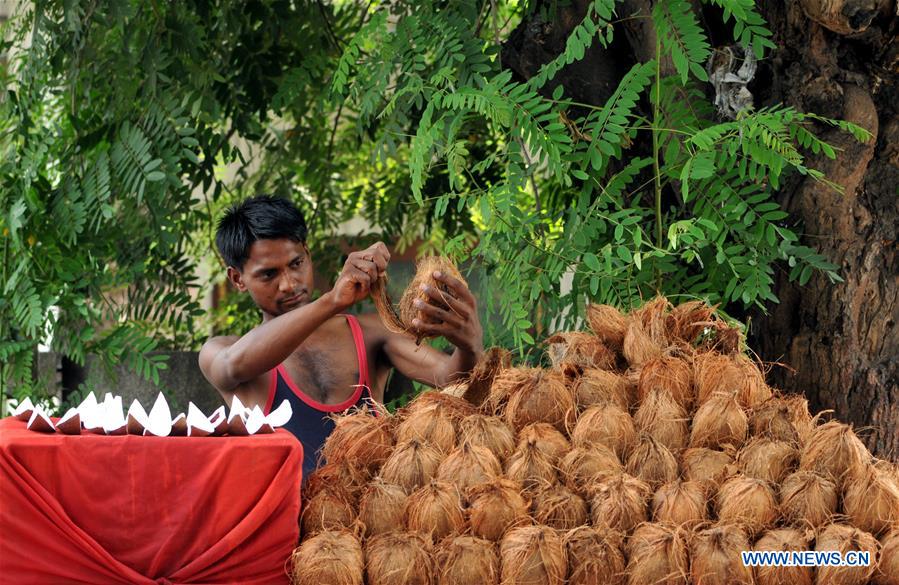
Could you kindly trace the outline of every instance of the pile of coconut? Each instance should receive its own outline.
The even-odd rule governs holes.
[[[503,350],[491,349],[466,385],[425,393],[396,414],[357,412],[339,417],[322,453],[325,463],[305,484],[300,543],[291,560],[291,578],[296,584],[395,585],[595,585],[776,584],[899,585],[899,473],[895,464],[875,459],[848,425],[809,414],[806,399],[770,389],[759,366],[741,351],[741,336],[704,303],[688,302],[675,307],[660,297],[625,315],[609,305],[589,307],[590,332],[558,333],[547,340],[549,368],[513,367]],[[747,551],[869,551],[870,566],[745,568],[740,552]]]

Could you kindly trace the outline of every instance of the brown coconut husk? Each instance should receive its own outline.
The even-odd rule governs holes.
[[[458,536],[451,538],[446,538],[435,550],[436,565],[438,569],[436,585],[499,585],[500,579],[500,572],[499,559],[494,543],[470,536]]]
[[[879,560],[874,577],[874,582],[878,585],[899,585],[899,528],[882,539]]]
[[[878,537],[899,526],[899,485],[895,472],[887,466],[868,465],[861,478],[848,484],[843,494],[843,510],[851,520],[853,525]]]
[[[463,382],[454,382],[440,388],[438,392],[451,398],[463,399],[462,398],[467,389],[467,383]]]
[[[470,489],[467,494],[468,505],[467,512],[469,524],[474,535],[490,541],[499,541],[508,529],[529,523],[529,502],[522,496],[519,484],[511,480],[503,478],[497,478],[489,482],[481,484]]]
[[[632,417],[624,410],[614,405],[592,406],[584,411],[578,419],[571,436],[573,445],[577,447],[587,447],[594,444],[602,444],[612,448],[622,461],[630,454],[637,441],[637,435]]]
[[[624,339],[622,352],[630,367],[638,367],[653,359],[661,357],[664,353],[665,346],[655,342],[649,333],[638,320],[630,319]]]
[[[380,477],[385,482],[398,485],[408,494],[431,481],[435,476],[443,457],[441,453],[435,447],[417,440],[413,440],[398,444],[391,455],[381,468]]]
[[[810,526],[816,528],[830,522],[837,511],[839,492],[837,485],[829,476],[810,471],[798,471],[786,477],[780,487],[780,502],[782,514],[786,522],[798,527]]]
[[[697,348],[702,351],[715,351],[727,355],[735,355],[745,350],[745,336],[741,328],[737,326],[731,326],[722,321],[714,321],[704,332],[698,341]]]
[[[715,501],[719,521],[724,524],[743,524],[750,534],[754,535],[770,528],[780,515],[775,494],[767,482],[741,475],[737,475],[727,480],[719,490]]]
[[[673,481],[678,478],[678,467],[677,460],[673,453],[664,445],[651,436],[645,433],[640,435],[640,441],[628,458],[626,465],[626,469],[628,473],[644,481],[654,487]]]
[[[594,335],[583,332],[563,332],[554,334],[546,340],[548,355],[552,364],[552,367],[568,375],[580,375],[584,370],[596,368],[604,370],[613,370],[617,365],[617,354]]]
[[[530,439],[526,444],[519,446],[506,462],[505,467],[505,473],[508,478],[520,484],[526,488],[530,488],[543,483],[555,483],[558,477],[556,467],[552,459],[538,447],[536,440]]]
[[[665,297],[660,295],[647,302],[642,306],[630,312],[629,317],[632,321],[636,321],[640,323],[650,336],[655,343],[663,347],[669,346],[667,319],[669,312],[673,309],[672,305]]]
[[[305,540],[299,547],[294,550],[290,558],[290,580],[293,585],[319,585],[326,583],[337,585],[363,585],[365,561],[361,544],[355,535],[347,531],[324,531]]]
[[[778,484],[797,467],[800,454],[793,444],[763,437],[757,437],[747,442],[737,455],[736,460],[737,466],[745,475]]]
[[[415,440],[432,445],[446,455],[456,447],[456,431],[454,419],[447,409],[434,405],[406,412],[396,430],[396,439],[397,443],[407,442]]]
[[[627,569],[629,585],[687,585],[689,578],[689,560],[686,534],[683,529],[674,526],[645,522],[636,528],[627,545],[627,555],[629,559]]]
[[[322,448],[322,455],[329,463],[345,461],[351,465],[367,467],[375,472],[388,458],[394,447],[394,439],[391,426],[393,418],[382,414],[375,416],[365,407],[351,413],[334,417],[335,428],[327,438]]]
[[[744,565],[740,552],[751,550],[749,541],[744,531],[736,525],[720,525],[698,531],[691,539],[691,576],[693,585],[754,585],[752,568]]]
[[[692,345],[705,330],[714,326],[716,322],[714,317],[715,307],[710,306],[703,301],[694,300],[682,303],[674,307],[666,317],[666,328],[670,339],[678,339],[688,344]]]
[[[584,373],[576,381],[574,387],[574,394],[578,409],[581,413],[590,406],[599,405],[613,404],[626,411],[630,405],[627,381],[618,373],[594,368],[584,369]]]
[[[766,384],[764,372],[759,365],[743,354],[739,354],[732,357],[742,375],[742,383],[738,388],[738,399],[741,405],[747,409],[753,409],[758,407],[773,396],[773,392],[770,387]]]
[[[424,535],[413,532],[390,532],[372,538],[366,541],[364,547],[366,562],[366,582],[372,585],[433,585],[435,572],[431,541]]]
[[[817,584],[850,585],[864,585],[874,574],[879,546],[878,541],[869,533],[854,527],[843,524],[835,523],[826,526],[817,533],[815,551],[838,551],[844,555],[850,551],[868,551],[870,555],[870,564],[866,566],[817,566]]]
[[[502,585],[564,585],[568,569],[567,551],[561,538],[555,530],[545,526],[527,526],[510,529],[503,538],[500,547]]]
[[[590,304],[587,308],[587,319],[591,329],[598,339],[610,348],[619,353],[622,349],[624,338],[627,328],[627,321],[625,316],[616,308],[609,305],[597,304]]]
[[[319,467],[305,479],[303,489],[303,499],[310,499],[324,489],[332,489],[336,486],[340,487],[351,500],[355,500],[371,479],[371,471],[366,467],[357,467],[346,461],[335,462],[329,462]]]
[[[338,486],[333,486],[329,489],[325,487],[304,503],[301,518],[302,531],[305,536],[313,535],[326,530],[333,530],[350,529],[354,524],[356,517],[356,511],[347,494]]]
[[[814,567],[792,566],[756,566],[755,571],[757,585],[814,585]],[[794,528],[782,528],[766,532],[753,546],[754,551],[804,551],[810,549],[810,539],[805,532]]]
[[[663,356],[644,363],[640,373],[637,389],[638,400],[643,403],[653,390],[665,390],[687,412],[692,410],[695,400],[693,385],[693,371],[690,363],[681,358],[670,356]]]
[[[453,451],[440,465],[437,472],[437,479],[455,484],[459,489],[464,490],[489,481],[501,475],[502,471],[501,465],[495,455],[486,447],[476,446],[463,442],[462,446]]]
[[[800,469],[816,471],[828,474],[840,483],[847,479],[856,479],[862,477],[872,457],[869,451],[853,431],[851,426],[834,421],[830,421],[814,429],[810,434],[800,457]]]
[[[436,542],[447,536],[458,534],[463,528],[465,521],[460,492],[456,486],[447,482],[433,481],[413,492],[407,499],[403,514],[404,524],[407,530],[428,535]]]
[[[408,497],[402,487],[384,482],[381,478],[376,478],[364,490],[359,502],[359,511],[358,518],[364,528],[364,535],[368,538],[395,530],[403,524],[403,511]]]
[[[560,432],[553,426],[547,423],[535,423],[526,426],[519,431],[518,438],[517,448],[521,449],[525,445],[532,442],[549,457],[552,462],[556,463],[570,450],[571,444],[564,434]]]
[[[699,404],[705,403],[715,392],[736,392],[740,405],[745,408],[756,408],[771,397],[772,393],[765,383],[763,373],[748,357],[741,355],[733,356],[725,355],[715,352],[697,353],[694,359],[694,383]]]
[[[573,394],[561,373],[537,369],[531,386],[520,388],[510,396],[504,412],[506,422],[519,431],[528,424],[542,422],[552,424],[561,432],[565,433],[574,420],[577,413]]]
[[[492,347],[487,349],[469,376],[468,385],[462,397],[473,406],[481,406],[488,397],[493,381],[500,371],[511,366],[511,354],[508,350],[498,347]]]
[[[692,426],[689,446],[694,447],[721,448],[727,445],[737,448],[741,447],[747,435],[748,427],[748,419],[745,413],[737,401],[735,392],[715,392],[706,402],[701,405],[694,416]]]
[[[487,397],[481,409],[490,414],[502,414],[510,397],[521,390],[526,391],[532,389],[538,377],[539,369],[528,367],[510,367],[500,371],[494,379]]]
[[[635,427],[638,431],[651,436],[674,452],[678,452],[686,447],[689,435],[689,417],[683,407],[674,399],[669,391],[662,388],[654,388],[645,397],[633,417]]]
[[[459,427],[458,435],[460,444],[468,443],[473,446],[487,447],[500,462],[504,462],[514,450],[516,445],[514,432],[500,417],[475,414],[462,420]]]
[[[700,482],[690,481],[683,481],[679,479],[661,486],[655,493],[652,500],[653,520],[657,522],[693,527],[704,521],[708,520],[708,504],[704,487]]]
[[[420,394],[406,407],[406,416],[425,410],[430,410],[435,409],[455,422],[460,420],[477,412],[476,407],[465,399],[452,393],[434,390],[429,390]]]
[[[535,521],[540,524],[560,530],[569,530],[586,523],[588,514],[588,506],[584,499],[564,486],[557,484],[547,484],[534,492],[532,503],[532,514]]]
[[[623,466],[615,453],[607,446],[600,444],[596,444],[591,447],[576,447],[563,457],[559,465],[561,477],[567,487],[578,494],[585,495],[591,491],[591,486],[606,475],[619,473],[623,471]]]
[[[773,440],[782,441],[790,443],[800,443],[800,437],[799,430],[794,426],[790,403],[780,396],[774,396],[752,411],[749,419],[750,429],[753,435],[763,436]]]
[[[568,585],[623,585],[625,581],[625,570],[626,562],[621,548],[622,540],[619,534],[605,530],[600,530],[591,526],[581,526],[569,531],[563,539],[568,552],[569,570]]]
[[[723,481],[735,474],[737,470],[734,464],[734,457],[727,451],[720,451],[703,448],[691,448],[684,451],[681,455],[681,467],[685,479],[698,482],[703,485],[707,493],[716,493]]]
[[[628,533],[636,526],[648,519],[648,501],[651,494],[651,487],[646,483],[625,473],[608,476],[594,486],[591,504],[591,517],[592,525],[598,528],[609,529],[623,533]]]
[[[421,300],[448,311],[452,311],[448,303],[433,300],[429,295],[421,290],[420,285],[425,284],[435,289],[445,298],[455,298],[452,291],[444,283],[434,279],[433,272],[439,271],[460,281],[467,287],[465,280],[452,261],[443,256],[426,256],[418,261],[416,273],[412,280],[403,293],[398,307],[394,307],[388,294],[386,273],[373,285],[371,295],[375,308],[386,328],[393,333],[415,332],[417,344],[427,337],[413,328],[412,323],[414,319],[430,324],[435,322],[433,318],[413,307],[416,300]]]

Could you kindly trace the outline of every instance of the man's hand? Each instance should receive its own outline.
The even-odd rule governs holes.
[[[434,279],[444,284],[449,290],[451,294],[445,294],[433,286],[421,284],[422,291],[427,294],[434,303],[447,306],[449,310],[442,309],[429,302],[417,300],[413,306],[436,323],[427,323],[415,318],[412,323],[413,328],[427,336],[443,336],[459,349],[477,356],[483,352],[483,331],[478,317],[476,300],[467,287],[457,279],[441,272],[433,272]]]
[[[380,241],[364,250],[350,253],[334,286],[329,293],[339,312],[368,297],[371,287],[386,270],[390,255],[385,244]]]

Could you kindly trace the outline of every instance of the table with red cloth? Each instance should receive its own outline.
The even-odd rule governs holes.
[[[0,420],[0,584],[139,584],[222,583],[267,584],[288,582],[284,566],[298,538],[302,445],[286,431],[246,437],[163,437],[44,434],[27,430],[24,422],[8,418]]]

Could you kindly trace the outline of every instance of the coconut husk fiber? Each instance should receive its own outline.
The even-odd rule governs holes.
[[[554,461],[544,451],[539,448],[535,439],[529,439],[527,443],[519,446],[506,462],[505,467],[505,473],[506,477],[522,485],[526,490],[544,483],[555,483],[558,478],[557,469]]]
[[[332,489],[338,485],[351,500],[355,500],[371,478],[371,472],[367,467],[351,465],[348,461],[329,462],[319,467],[308,476],[303,487],[303,499],[310,499],[324,489]]]
[[[538,368],[524,367],[510,367],[502,370],[497,374],[492,383],[486,400],[482,405],[482,410],[490,414],[502,414],[510,397],[520,391],[528,391],[534,387],[540,371]]]
[[[881,466],[868,465],[865,472],[859,479],[848,484],[843,495],[843,508],[853,525],[876,536],[883,535],[892,529],[899,528],[899,483],[895,472],[885,464]]]
[[[733,455],[726,451],[721,451],[704,448],[691,448],[684,451],[681,455],[681,468],[685,479],[701,483],[708,493],[716,493],[722,482],[737,472]]]
[[[459,427],[458,436],[460,444],[468,443],[473,446],[487,447],[501,463],[505,461],[515,449],[516,444],[514,432],[500,417],[475,414],[462,420]]]
[[[590,494],[592,485],[608,474],[616,474],[623,471],[623,466],[615,453],[607,446],[600,444],[595,444],[591,447],[576,447],[566,454],[559,463],[559,469],[562,479],[567,487],[573,491],[582,495]]]
[[[691,539],[690,545],[691,553],[691,575],[693,585],[754,585],[752,568],[744,565],[740,553],[751,549],[748,537],[739,526],[726,524],[711,527],[697,532]]]
[[[518,438],[517,448],[521,449],[528,443],[533,442],[536,447],[548,456],[553,463],[557,463],[571,448],[571,444],[564,434],[560,432],[553,426],[547,423],[533,423],[522,428],[519,433]]]
[[[451,482],[458,486],[462,491],[479,484],[487,482],[501,475],[502,471],[501,465],[491,450],[485,447],[475,446],[469,443],[464,443],[450,454],[440,465],[437,472],[437,478],[442,481]]]
[[[493,381],[500,371],[511,366],[511,354],[508,350],[497,347],[487,349],[469,376],[468,385],[462,397],[469,403],[475,406],[481,406],[488,397]]]
[[[406,407],[405,412],[406,416],[425,410],[435,410],[455,421],[460,420],[477,412],[476,407],[465,399],[449,392],[433,390],[429,390],[420,394]]]
[[[609,305],[593,304],[587,306],[587,319],[591,329],[598,339],[611,349],[618,352],[622,350],[623,343],[628,324],[625,316],[616,308]]]
[[[332,486],[321,490],[305,502],[301,516],[301,523],[304,535],[311,535],[328,530],[350,529],[354,524],[356,517],[356,511],[347,494],[338,486]]]
[[[394,530],[403,524],[403,512],[406,504],[407,496],[402,487],[384,482],[379,478],[375,478],[364,490],[359,502],[359,513],[358,518],[364,528],[364,535],[368,538]]]
[[[669,343],[667,321],[668,314],[672,307],[671,303],[663,296],[658,296],[650,300],[640,307],[630,312],[629,317],[631,320],[640,323],[654,342],[661,347],[667,347]]]
[[[446,257],[438,256],[426,256],[418,261],[416,274],[401,296],[398,308],[394,306],[388,294],[386,273],[373,285],[371,296],[377,312],[388,331],[396,333],[415,333],[417,343],[428,336],[417,331],[412,325],[414,318],[429,324],[436,322],[432,318],[414,307],[415,301],[421,300],[445,310],[453,311],[448,302],[435,301],[419,287],[423,284],[429,286],[438,291],[445,298],[455,298],[449,288],[443,283],[433,278],[433,273],[437,271],[457,279],[467,287],[467,284],[453,262]]]
[[[729,479],[721,486],[716,497],[716,508],[719,521],[724,524],[743,524],[752,536],[772,527],[779,516],[779,511],[776,496],[767,482],[741,475],[737,475]]]
[[[870,534],[854,527],[843,524],[835,523],[826,526],[817,533],[815,551],[838,551],[844,555],[850,551],[869,551],[871,563],[867,566],[817,566],[817,584],[850,585],[864,585],[872,576],[876,568],[876,561],[880,543]]]
[[[780,487],[780,501],[781,511],[785,521],[794,526],[801,527],[810,526],[815,528],[831,522],[837,511],[839,492],[837,485],[829,476],[811,471],[798,471],[786,477]]]
[[[363,585],[364,568],[365,564],[362,546],[355,535],[347,531],[325,531],[305,540],[299,547],[294,550],[290,558],[290,577],[292,585],[320,585],[324,583],[336,585]]]
[[[674,526],[647,522],[637,526],[627,544],[628,562],[627,568],[628,578],[627,585],[687,585],[689,581],[689,558],[686,534],[683,529]]]
[[[497,478],[489,482],[478,485],[468,490],[467,495],[468,504],[467,512],[469,525],[473,534],[478,537],[491,541],[499,541],[505,532],[510,528],[530,523],[529,514],[530,503],[522,496],[520,484],[506,478]]]
[[[630,400],[627,381],[619,373],[593,368],[585,369],[581,376],[574,382],[574,390],[575,398],[579,412],[582,412],[591,406],[613,404],[626,411],[630,406]]]
[[[661,357],[664,353],[666,346],[655,342],[650,334],[639,320],[631,319],[628,324],[624,339],[622,352],[629,365],[633,367],[638,367],[651,360]]]
[[[700,482],[688,481],[678,479],[660,487],[653,496],[652,506],[653,510],[652,519],[656,522],[692,527],[708,520],[708,503],[704,487]]]
[[[394,439],[391,426],[394,418],[387,416],[374,416],[366,407],[355,412],[335,417],[335,428],[327,438],[322,449],[322,455],[326,461],[334,463],[344,461],[351,465],[364,466],[375,472],[386,460],[394,448]]]
[[[525,426],[532,423],[543,422],[551,424],[565,434],[573,423],[577,413],[573,393],[560,373],[537,369],[532,383],[515,391],[509,398],[504,413],[506,422],[516,430],[520,430]]]
[[[746,475],[771,482],[779,485],[787,475],[794,471],[798,463],[799,453],[792,443],[761,437],[753,438],[741,449],[736,458],[737,467]]]
[[[691,412],[695,401],[695,395],[693,387],[693,370],[690,363],[681,358],[672,356],[664,356],[645,362],[641,370],[637,388],[639,401],[643,402],[653,390],[666,390],[674,400],[687,412]]]
[[[573,445],[577,447],[588,447],[593,444],[603,444],[613,449],[620,459],[624,460],[629,456],[637,441],[637,434],[633,420],[627,412],[619,407],[608,404],[601,406],[593,406],[584,411],[578,419],[571,436]]]
[[[625,581],[625,571],[626,563],[622,549],[622,537],[616,533],[605,530],[600,530],[591,526],[581,526],[569,531],[563,539],[567,549],[569,564],[568,585],[623,585]]]
[[[401,443],[416,440],[433,446],[443,454],[447,454],[456,447],[456,423],[450,410],[441,406],[432,404],[427,406],[410,410],[403,415],[401,421],[396,429],[396,437],[397,443]]]
[[[687,301],[672,308],[666,317],[666,326],[669,339],[678,339],[689,345],[693,344],[700,335],[716,325],[715,307],[710,306],[703,301]]]
[[[407,530],[424,534],[437,541],[447,536],[460,533],[465,522],[460,492],[456,486],[447,482],[433,481],[414,492],[407,498],[403,514],[404,524]]]
[[[744,408],[751,409],[759,406],[773,395],[765,383],[764,376],[758,367],[744,355],[734,356],[724,355],[714,352],[698,353],[693,359],[694,375],[694,384],[698,401],[703,405],[715,392],[735,392],[739,404]]]
[[[498,585],[500,580],[500,572],[499,559],[494,543],[470,536],[457,536],[452,538],[448,538],[439,544],[435,552],[436,564],[438,568],[436,585]]]
[[[651,487],[644,482],[625,473],[611,475],[604,478],[594,486],[591,504],[592,526],[603,529],[609,529],[623,533],[628,533],[636,526],[648,519],[648,503],[651,493]]]
[[[502,585],[564,585],[568,570],[567,550],[560,535],[554,530],[545,526],[527,526],[510,529],[503,538],[500,547]]]
[[[748,428],[748,418],[738,402],[736,396],[736,392],[716,392],[704,403],[699,407],[693,419],[689,445],[693,447],[705,447],[715,449],[719,449],[729,445],[735,448],[740,448],[746,439]]]
[[[595,368],[606,370],[613,370],[617,365],[617,354],[594,335],[584,332],[561,332],[553,335],[546,340],[548,355],[554,368],[570,376],[580,375],[586,369]]]
[[[382,481],[401,486],[408,495],[429,481],[436,475],[439,466],[443,459],[443,455],[437,448],[417,440],[412,440],[407,442],[398,444],[389,458],[384,464],[379,474]]]
[[[626,469],[628,473],[644,481],[654,487],[673,481],[678,477],[678,465],[676,457],[669,449],[650,435],[643,433],[640,437],[639,442],[628,458],[626,465]]]
[[[662,388],[654,388],[645,397],[633,417],[636,430],[651,436],[673,452],[678,452],[686,447],[689,436],[689,418],[683,407],[674,399],[669,391]]]
[[[413,532],[391,532],[368,539],[364,546],[366,561],[366,582],[370,585],[433,585],[435,573],[432,544],[426,536]]]
[[[816,428],[811,432],[800,457],[800,469],[816,471],[828,474],[840,483],[847,479],[860,478],[866,470],[866,466],[872,459],[870,452],[855,434],[850,426],[834,421],[830,421]]]
[[[897,530],[885,536],[881,542],[881,550],[878,565],[874,577],[874,581],[876,585],[899,585],[899,528]]]
[[[559,530],[569,530],[585,524],[588,516],[588,506],[584,499],[561,484],[548,484],[535,491],[532,501],[532,516],[537,523]]]
[[[755,568],[757,585],[814,585],[814,567],[791,566],[760,566]],[[792,528],[782,528],[766,532],[753,546],[754,551],[804,551],[810,549],[811,540],[807,532]]]

